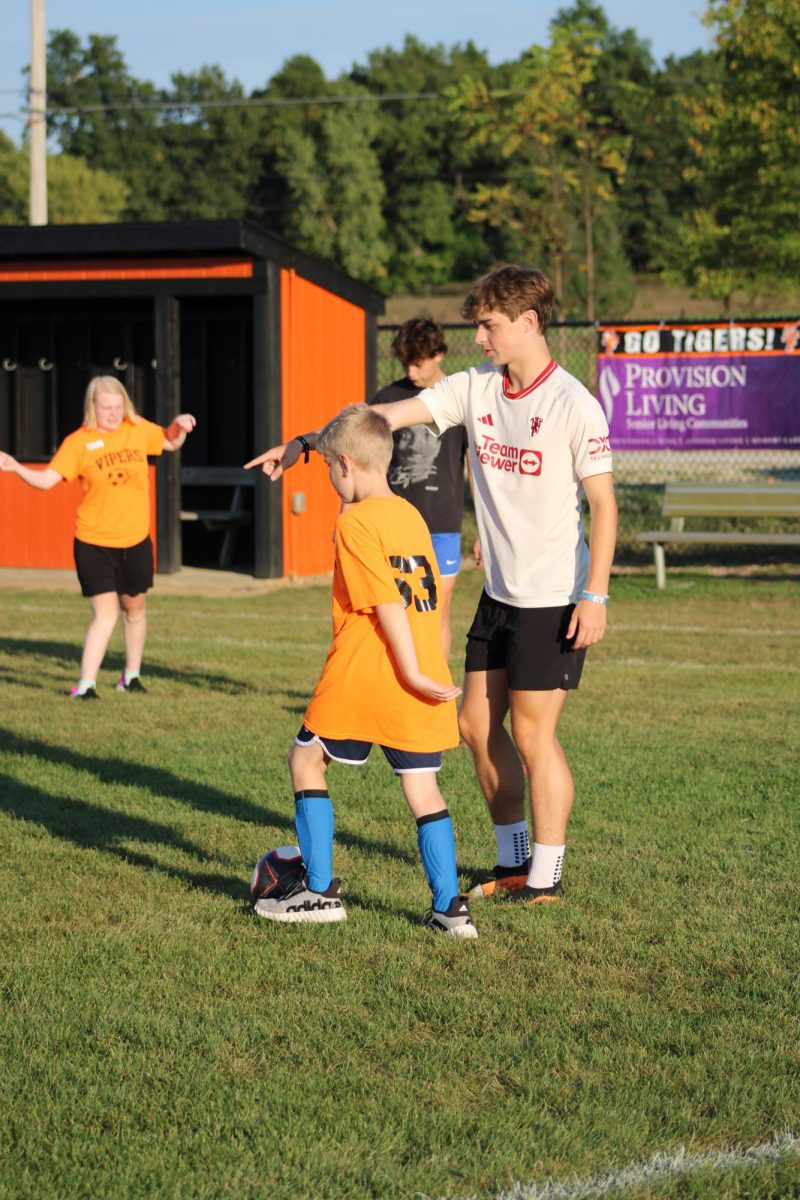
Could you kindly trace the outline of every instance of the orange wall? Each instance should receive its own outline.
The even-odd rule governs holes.
[[[76,510],[83,494],[79,481],[58,484],[48,492],[40,491],[24,483],[15,474],[3,472],[0,476],[0,567],[71,568],[74,564],[72,552]],[[150,464],[151,504],[151,537],[156,545],[156,506],[155,467]],[[42,464],[26,464],[38,469]]]
[[[300,277],[292,270],[281,270],[282,368],[282,435],[284,439],[318,428],[347,404],[365,402],[366,314],[362,309]],[[340,504],[328,479],[328,471],[322,459],[312,451],[309,465],[301,461],[286,474],[283,485],[283,575],[306,576],[331,571],[333,564],[332,532]],[[292,514],[292,495],[305,492],[306,506],[303,514]]]

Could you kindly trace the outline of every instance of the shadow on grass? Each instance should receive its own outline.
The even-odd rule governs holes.
[[[224,675],[207,672],[198,672],[159,666],[157,662],[146,660],[143,674],[152,679],[167,680],[188,686],[206,689],[210,687],[216,692],[228,694],[259,693],[261,689]],[[79,667],[83,647],[77,643],[64,643],[53,641],[8,637],[0,637],[0,653],[6,653],[11,656],[25,654],[40,658],[45,657],[59,665],[74,671]],[[110,651],[105,661],[106,669],[122,669],[125,660],[118,652]],[[17,683],[26,684],[25,679],[17,679]]]
[[[55,746],[5,730],[0,732],[0,750],[28,758],[34,758],[92,775],[103,785],[142,788],[154,795],[181,803],[198,810],[258,825],[268,824],[277,828],[288,842],[293,842],[295,836],[290,780],[286,779],[286,809],[281,811],[261,806],[204,784],[177,776],[162,768],[114,757],[103,757],[82,753],[69,747]],[[387,842],[379,842],[348,831],[337,825],[336,841],[344,847],[416,864],[416,857]]]
[[[241,878],[214,873],[189,870],[166,864],[146,853],[131,849],[120,843],[131,842],[147,842],[176,849],[207,863],[211,858],[205,851],[177,835],[170,827],[144,818],[114,812],[100,806],[66,797],[53,795],[8,776],[0,776],[0,810],[19,820],[32,822],[45,828],[51,836],[70,841],[82,849],[93,849],[112,854],[130,865],[157,871],[195,887],[222,894],[241,902],[247,894],[247,882]]]

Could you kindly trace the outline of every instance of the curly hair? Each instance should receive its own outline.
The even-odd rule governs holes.
[[[391,345],[392,351],[399,361],[406,367],[448,352],[442,328],[429,318],[412,318],[404,323],[398,331]]]
[[[510,263],[485,275],[474,284],[461,308],[461,315],[467,320],[475,320],[482,311],[493,310],[502,312],[514,322],[525,311],[531,310],[537,313],[540,333],[545,334],[551,317],[554,300],[553,288],[548,278],[540,271]]]

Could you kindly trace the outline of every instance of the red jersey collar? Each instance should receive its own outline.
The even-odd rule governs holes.
[[[516,393],[511,391],[507,367],[504,367],[503,376],[503,393],[506,398],[514,400],[526,396],[545,382],[557,367],[558,364],[551,358],[546,366],[536,379],[526,388]]]

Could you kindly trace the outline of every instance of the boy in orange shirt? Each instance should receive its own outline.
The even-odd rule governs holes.
[[[329,466],[331,482],[344,504],[334,532],[336,549],[332,601],[334,636],[324,667],[288,759],[296,801],[295,824],[305,867],[304,879],[282,896],[258,900],[254,910],[264,918],[286,922],[334,922],[346,919],[338,880],[332,878],[333,810],[325,779],[330,761],[362,765],[376,742],[400,779],[406,801],[417,822],[420,856],[433,897],[431,911],[422,918],[422,925],[458,938],[477,938],[466,900],[459,895],[452,824],[436,780],[443,750],[459,744],[455,700],[461,690],[453,685],[441,648],[438,602],[440,580],[429,532],[418,512],[406,501],[393,495],[385,478],[393,449],[392,431],[385,418],[365,405],[351,405],[330,422],[319,435],[316,448]]]

